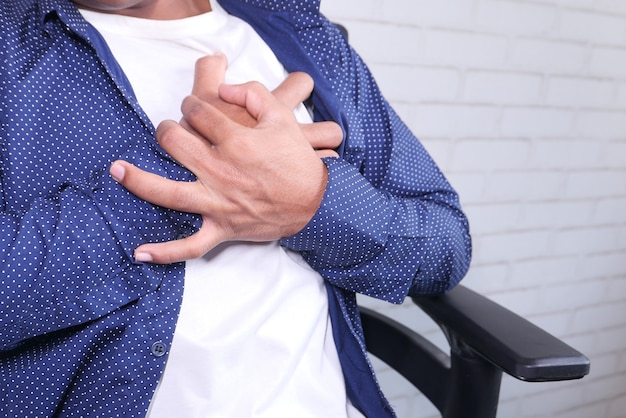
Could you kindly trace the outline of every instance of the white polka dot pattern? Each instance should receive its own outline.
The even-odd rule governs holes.
[[[346,44],[341,33],[318,12],[319,1],[303,0],[279,1],[249,0],[222,0],[221,4],[226,10],[247,20],[274,49],[280,61],[291,71],[304,71],[312,75],[315,81],[313,100],[316,120],[334,120],[340,123],[346,135],[341,160],[325,159],[329,172],[329,182],[322,206],[310,224],[296,236],[283,240],[283,244],[304,253],[308,262],[336,286],[395,302],[401,302],[407,293],[428,294],[443,292],[456,284],[464,275],[469,262],[470,240],[466,219],[459,207],[458,197],[420,143],[406,127],[382,97],[370,73],[361,60]]]
[[[319,0],[221,0],[220,4],[228,11],[248,21],[273,49],[288,71],[305,71],[315,79],[315,89],[312,99],[315,120],[334,120],[342,126],[346,137],[341,152],[343,159],[325,159],[329,172],[329,181],[322,206],[307,227],[294,236],[283,240],[283,245],[302,252],[306,260],[334,286],[330,287],[334,333],[345,374],[348,393],[354,404],[369,416],[394,415],[379,392],[366,356],[354,291],[398,303],[408,294],[431,294],[444,292],[458,283],[467,271],[471,253],[471,241],[467,221],[459,206],[458,197],[422,146],[382,97],[366,66],[348,46],[339,30],[319,14]]]
[[[78,32],[102,49],[102,42],[68,1],[59,10],[60,21],[50,2],[4,1],[1,5],[1,130],[2,204],[0,251],[2,258],[0,281],[0,399],[0,416],[12,417],[77,416],[143,416],[167,357],[155,354],[155,342],[165,351],[171,341],[182,294],[183,265],[157,266],[134,264],[130,254],[140,242],[168,240],[193,231],[193,216],[172,217],[173,213],[142,202],[116,184],[107,173],[108,164],[119,156],[171,178],[191,180],[190,173],[163,156],[155,144],[152,126],[132,97],[127,81],[116,67],[105,68],[90,44],[74,34]]]
[[[125,192],[105,173],[109,162],[121,157],[150,170],[175,179],[191,180],[190,174],[164,156],[153,140],[154,129],[135,101],[131,87],[98,34],[81,17],[69,0],[9,0],[1,2],[0,54],[2,193],[2,274],[0,278],[0,397],[11,401],[0,404],[1,416],[143,416],[166,359],[182,292],[183,266],[150,266],[132,263],[131,252],[141,242],[166,240],[191,233],[199,225],[196,217],[155,208]],[[221,0],[223,7],[250,22],[269,44],[289,71],[303,70],[315,77],[314,112],[316,120],[338,120],[347,136],[341,150],[343,159],[325,159],[330,174],[326,194],[317,215],[302,232],[283,240],[283,244],[304,253],[307,261],[327,279],[335,337],[352,403],[371,417],[394,415],[377,387],[366,358],[353,291],[400,303],[407,293],[437,293],[452,287],[463,276],[469,262],[470,242],[466,223],[455,194],[422,147],[384,101],[365,66],[347,46],[338,31],[318,13],[318,0]]]

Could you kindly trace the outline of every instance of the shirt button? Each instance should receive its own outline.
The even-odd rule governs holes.
[[[164,342],[159,341],[154,343],[153,343],[151,347],[151,354],[155,356],[156,357],[160,357],[166,354],[166,346]]]

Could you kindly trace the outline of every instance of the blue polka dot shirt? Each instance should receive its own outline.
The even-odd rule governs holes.
[[[99,34],[83,19],[69,0],[7,0],[0,3],[1,177],[2,216],[0,295],[0,416],[144,416],[163,369],[181,301],[184,271],[184,263],[163,266],[134,263],[131,252],[140,244],[174,239],[194,232],[199,225],[198,217],[149,205],[124,190],[106,173],[110,162],[120,157],[150,171],[181,181],[192,181],[194,177],[165,154],[154,141],[154,128],[135,100],[132,88]],[[296,235],[282,239],[282,244],[297,251],[326,279],[335,338],[351,402],[368,417],[393,416],[393,412],[380,392],[366,354],[353,292],[359,292],[399,304],[407,294],[428,294],[444,292],[456,284],[466,272],[471,254],[468,226],[455,193],[421,145],[383,99],[366,67],[346,42],[342,34],[320,14],[318,0],[220,0],[225,9],[251,23],[289,71],[304,71],[314,76],[316,88],[311,99],[315,120],[335,120],[346,134],[338,159],[325,159],[330,177],[321,207],[308,225]]]

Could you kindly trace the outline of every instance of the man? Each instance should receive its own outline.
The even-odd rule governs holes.
[[[469,263],[470,243],[467,225],[456,196],[430,158],[381,97],[368,72],[335,27],[320,16],[316,1],[92,0],[42,0],[15,0],[2,3],[2,155],[3,217],[0,333],[3,415],[10,416],[232,416],[390,416],[394,414],[378,388],[365,353],[354,298],[355,291],[398,303],[407,295],[444,292],[461,280]],[[183,96],[192,90],[193,62],[205,55],[219,57],[200,61],[192,96],[183,101],[182,116],[176,110]],[[336,146],[337,125],[320,121],[336,121],[344,137],[336,158],[323,149]],[[299,71],[309,74],[316,83],[312,95],[306,77],[284,75]],[[109,168],[115,179],[137,194],[128,193],[107,174],[110,162],[120,159]],[[164,149],[192,172],[193,176],[155,144],[155,134]]]

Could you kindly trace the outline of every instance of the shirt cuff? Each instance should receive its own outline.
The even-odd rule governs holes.
[[[356,168],[341,158],[323,158],[328,170],[328,182],[320,208],[308,224],[296,234],[281,241],[282,245],[305,254],[307,260],[312,267],[318,269],[328,267],[350,267],[370,260],[383,250],[388,237],[388,228],[391,216],[388,199],[371,185]]]

